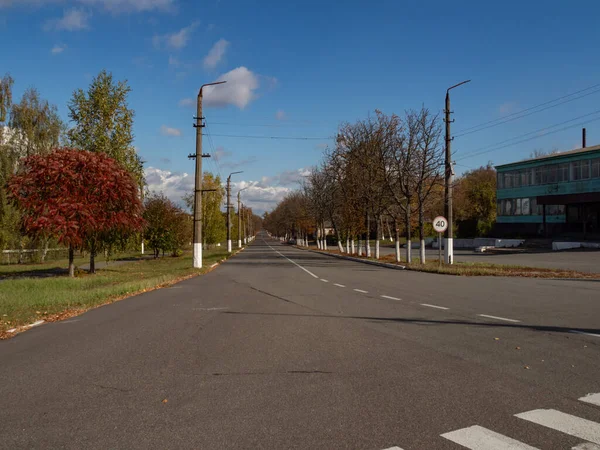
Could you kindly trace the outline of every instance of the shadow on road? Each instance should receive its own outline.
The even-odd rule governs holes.
[[[564,333],[571,333],[575,332],[596,334],[600,335],[600,329],[588,328],[577,328],[537,325],[478,322],[463,320],[438,320],[414,318],[380,317],[358,316],[343,316],[320,314],[298,314],[276,313],[256,313],[244,312],[228,311],[223,314],[248,315],[279,316],[302,317],[309,317],[333,319],[342,319],[370,321],[376,323],[388,322],[389,323],[401,323],[421,325],[464,325],[478,327],[486,327],[516,329],[529,329],[537,331]]]

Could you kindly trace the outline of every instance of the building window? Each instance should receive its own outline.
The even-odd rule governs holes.
[[[569,180],[569,165],[568,163],[558,164],[557,177],[557,182],[568,182]]]
[[[584,160],[582,161],[577,161],[572,163],[572,173],[574,181],[588,179],[590,178],[590,160]]]
[[[600,178],[600,157],[599,159],[595,159],[591,161],[591,178]]]
[[[521,200],[520,198],[515,200],[515,209],[514,214],[517,215],[522,215],[522,198]]]
[[[499,189],[503,189],[504,187],[504,173],[497,173],[497,188]]]
[[[522,215],[530,215],[530,199],[528,198],[523,198],[521,203],[521,207]]]
[[[513,207],[512,203],[513,201],[509,199],[508,199],[506,200],[505,201],[505,209],[504,211],[506,216],[510,216],[513,215]]]

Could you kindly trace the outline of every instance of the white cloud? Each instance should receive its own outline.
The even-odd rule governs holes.
[[[177,32],[161,35],[155,35],[153,38],[153,43],[155,47],[159,49],[163,48],[167,48],[177,50],[184,48],[187,44],[190,38],[193,31],[197,28],[199,24],[198,22],[194,22],[189,26],[183,28]]]
[[[178,102],[178,106],[182,107],[186,107],[195,106],[196,104],[196,100],[192,98],[186,98],[182,99]]]
[[[169,61],[168,59],[169,66],[178,67],[181,65],[181,64],[178,58],[173,56],[169,56]]]
[[[114,12],[140,12],[156,10],[160,10],[167,11],[174,10],[175,6],[176,0],[76,0],[81,3],[96,6],[100,6],[109,11]]]
[[[150,191],[161,192],[174,202],[182,205],[182,197],[187,194],[193,192],[195,183],[194,176],[184,172],[173,172],[153,167],[149,167],[145,169],[145,175],[147,186]]]
[[[170,127],[163,125],[162,125],[160,129],[161,133],[162,134],[166,136],[173,136],[180,137],[182,133],[180,129]]]
[[[156,10],[171,11],[175,11],[177,0],[71,0],[71,3],[77,3],[93,7],[98,7],[114,13],[127,12],[140,12]],[[41,6],[60,3],[64,3],[64,0],[0,0],[0,8],[7,8],[13,6]]]
[[[43,29],[47,31],[53,30],[62,31],[60,30],[69,31],[75,31],[89,29],[88,20],[91,15],[82,9],[73,8],[69,10],[65,10],[63,18],[57,19],[52,19],[46,22]]]
[[[244,205],[252,208],[254,213],[261,215],[266,211],[272,210],[292,189],[287,187],[277,186],[262,186],[260,181],[241,181],[239,182],[232,183],[232,192],[236,193],[241,189],[247,188],[242,192],[242,201]]]
[[[285,120],[286,118],[286,113],[282,110],[278,110],[275,115],[275,118],[278,120]]]
[[[221,39],[215,43],[205,58],[203,62],[205,69],[214,69],[219,63],[223,57],[230,43],[224,39]]]
[[[234,105],[243,110],[250,102],[256,98],[256,91],[259,87],[258,77],[248,69],[242,66],[232,70],[218,77],[217,81],[227,81],[227,83],[222,85],[205,87],[203,93],[205,106],[223,107],[229,105]]]
[[[60,45],[56,44],[51,50],[51,53],[54,55],[62,53],[67,47],[66,45]]]

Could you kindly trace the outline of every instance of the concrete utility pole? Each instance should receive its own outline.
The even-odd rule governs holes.
[[[195,180],[194,203],[194,209],[193,213],[194,227],[193,252],[193,268],[202,268],[202,197],[201,193],[202,189],[202,158],[210,156],[202,154],[202,128],[204,127],[202,113],[202,102],[203,88],[207,86],[222,84],[227,81],[221,81],[219,82],[209,83],[201,86],[197,99],[197,110],[194,127],[196,128],[196,143],[195,154],[188,156],[195,159]]]
[[[237,198],[238,208],[237,206],[238,216],[238,248],[242,247],[242,212],[240,207],[241,203],[241,199],[240,195],[242,191],[248,189],[248,187],[247,187],[238,191]]]
[[[450,109],[450,100],[449,91],[459,86],[469,82],[472,80],[465,80],[447,89],[445,101],[445,122],[446,126],[445,133],[445,215],[448,221],[448,228],[446,232],[446,237],[444,241],[445,255],[445,262],[448,264],[453,264],[453,213],[452,209],[453,191],[453,177],[454,173],[453,168],[451,150],[451,142],[453,138],[451,137],[450,124],[455,120],[450,120],[450,115],[452,112]]]
[[[231,211],[230,197],[231,189],[230,183],[232,174],[236,174],[243,173],[243,171],[239,171],[230,173],[227,179],[226,191],[227,195],[227,250],[230,254],[232,252],[231,229],[231,221],[230,217]]]

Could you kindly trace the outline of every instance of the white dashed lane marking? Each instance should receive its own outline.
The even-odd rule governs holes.
[[[341,287],[341,288],[345,288],[346,286],[341,284],[335,283],[334,282],[334,286]]]
[[[392,300],[400,301],[402,299],[394,297],[385,295],[381,295],[382,298],[384,298]]]
[[[365,294],[369,292],[364,290],[358,289],[352,289],[355,291],[361,293],[365,293]]]
[[[328,283],[329,281],[325,279],[319,279],[323,282]]]
[[[436,305],[422,303],[421,306],[424,306],[434,308],[445,310],[449,310],[449,308]]]
[[[570,330],[571,333],[579,334],[584,335],[596,337],[600,337],[600,334],[589,333],[576,330]]]
[[[492,319],[510,322],[517,323],[521,322],[520,321],[515,319],[506,318],[495,316],[483,314],[477,314],[478,316]]]

